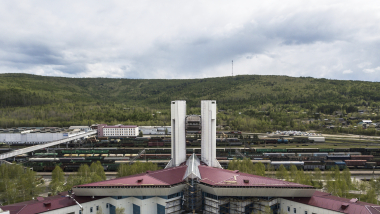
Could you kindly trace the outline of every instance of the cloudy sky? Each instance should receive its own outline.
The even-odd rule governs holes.
[[[26,73],[50,76],[83,77],[147,78],[172,79],[215,77],[231,75],[231,61],[234,61],[234,75],[249,74],[302,76],[309,76],[318,78],[380,81],[380,4],[378,0],[357,1],[343,0],[293,1],[211,0],[203,1],[165,0],[112,1],[94,0],[71,1],[49,0],[1,0],[0,5],[0,73]]]

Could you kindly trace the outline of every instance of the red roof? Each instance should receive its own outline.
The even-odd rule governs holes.
[[[102,128],[135,128],[139,126],[135,125],[119,125],[109,126],[107,125]]]
[[[249,174],[236,171],[232,171],[218,168],[214,168],[200,165],[199,170],[202,178],[199,182],[215,186],[247,186],[256,187],[273,187],[304,188],[308,188],[315,189],[314,187],[306,185],[289,182],[276,179]]]
[[[345,198],[341,198],[336,196],[332,196],[331,194],[317,191],[315,191],[313,196],[304,198],[300,197],[296,198],[283,198],[292,201],[309,205],[339,212],[350,214],[380,214],[380,206],[378,205],[367,203]]]
[[[151,171],[144,173],[115,179],[103,181],[87,184],[76,186],[79,187],[85,187],[108,186],[138,186],[149,185],[164,186],[168,186],[176,184],[183,182],[184,173],[186,172],[187,166],[181,166],[165,169],[155,171]]]
[[[60,195],[48,197],[43,199],[27,201],[5,206],[0,207],[4,211],[10,210],[10,214],[29,214],[40,213],[58,209],[70,206],[77,205],[71,198],[65,197],[67,195],[67,191],[60,194]],[[105,197],[94,197],[94,198],[86,196],[77,196],[73,195],[74,199],[81,203],[79,204],[100,199]],[[78,205],[78,210],[80,209]]]

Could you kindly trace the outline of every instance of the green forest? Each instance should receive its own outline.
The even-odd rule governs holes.
[[[351,174],[348,168],[346,168],[341,172],[337,166],[331,170],[327,170],[322,174],[319,168],[315,168],[313,174],[307,173],[293,165],[292,164],[288,171],[282,164],[276,171],[272,165],[265,166],[264,164],[260,162],[255,164],[254,165],[250,159],[238,160],[235,159],[229,163],[228,168],[230,170],[238,170],[242,172],[261,176],[265,176],[297,183],[313,186],[317,189],[322,189],[326,192],[339,197],[350,198],[358,198],[362,201],[375,204],[379,204],[378,198],[380,195],[380,180],[374,178],[367,182],[351,179]],[[360,194],[356,193],[360,191]]]
[[[14,164],[4,164],[0,165],[0,204],[11,204],[19,202],[31,200],[41,194],[47,191],[52,195],[56,195],[61,192],[70,190],[74,186],[107,180],[103,167],[99,161],[92,163],[90,166],[86,164],[81,165],[76,173],[70,174],[66,179],[63,171],[58,164],[52,172],[52,177],[51,181],[48,185],[48,189],[46,189],[44,179],[29,168],[25,168],[20,164],[12,163]],[[135,174],[144,173],[147,171],[152,171],[160,169],[156,164],[148,162],[138,162],[138,161],[131,165],[127,164],[121,164],[118,169],[117,177],[121,177]]]
[[[97,123],[119,124],[154,125],[170,125],[170,100],[187,100],[187,114],[200,114],[200,101],[207,99],[216,100],[219,112],[217,118],[217,124],[231,130],[262,132],[276,130],[306,130],[310,129],[321,130],[326,126],[324,119],[342,118],[350,123],[347,127],[354,133],[362,130],[355,130],[354,126],[362,119],[379,120],[380,90],[380,84],[375,82],[332,80],[307,77],[302,77],[247,75],[201,79],[130,79],[50,77],[24,74],[0,74],[0,128],[21,127],[36,127],[49,126],[66,127],[72,125],[89,125]],[[376,131],[369,129],[367,134],[376,134]],[[339,125],[335,119],[331,125]],[[359,114],[358,110],[363,110],[364,114]],[[337,128],[336,132],[343,131]]]

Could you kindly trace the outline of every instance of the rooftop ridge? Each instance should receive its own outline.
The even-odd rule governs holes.
[[[152,176],[152,174],[156,174],[157,174],[159,170],[155,171],[153,171],[153,173],[150,172],[145,174],[149,175],[148,176],[162,182],[168,184],[166,185],[170,185],[170,184],[158,178]],[[163,170],[159,172],[162,173],[162,172],[171,170],[184,167],[185,166],[187,167],[185,164],[184,166],[170,167],[172,168],[162,169]]]

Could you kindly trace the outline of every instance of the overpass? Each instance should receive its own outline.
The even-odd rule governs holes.
[[[28,147],[20,149],[5,153],[1,154],[0,155],[0,160],[3,160],[7,158],[13,157],[18,155],[23,154],[37,150],[65,143],[82,138],[92,135],[96,134],[97,132],[97,130],[93,130],[88,132],[87,132],[69,137],[64,139],[51,142]]]

